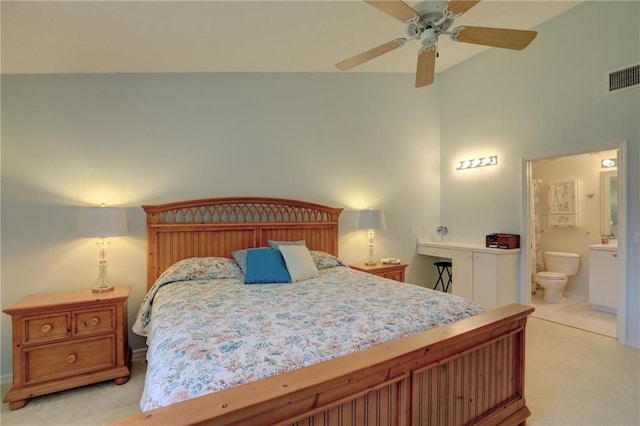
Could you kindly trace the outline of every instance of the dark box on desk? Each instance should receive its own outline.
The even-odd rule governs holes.
[[[516,234],[493,233],[486,235],[486,247],[495,248],[507,249],[511,249],[520,248],[520,235]]]

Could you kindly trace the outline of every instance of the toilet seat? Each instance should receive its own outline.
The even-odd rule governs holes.
[[[536,275],[541,278],[552,281],[553,280],[565,280],[567,279],[567,275],[562,273],[549,271],[541,271],[543,272],[538,272]]]

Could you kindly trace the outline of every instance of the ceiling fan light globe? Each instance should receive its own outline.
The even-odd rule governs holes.
[[[431,46],[435,46],[437,42],[437,33],[435,29],[431,28],[426,28],[420,35],[420,40],[423,46],[427,47]]]

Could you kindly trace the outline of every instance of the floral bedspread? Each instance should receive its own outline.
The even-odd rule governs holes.
[[[146,379],[140,407],[145,411],[282,373],[354,352],[474,315],[482,311],[480,306],[466,299],[408,284],[403,284],[339,266],[320,270],[320,277],[291,284],[243,284],[241,273],[227,265],[217,265],[214,272],[177,274],[173,277],[187,276],[186,280],[160,279],[150,291],[142,305],[134,328],[134,332],[148,336],[147,367]]]

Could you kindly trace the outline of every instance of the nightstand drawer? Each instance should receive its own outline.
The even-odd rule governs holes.
[[[22,340],[22,344],[30,344],[65,339],[71,335],[71,331],[69,326],[70,322],[70,314],[58,314],[54,316],[45,316],[25,317],[23,320],[23,328],[24,332]]]
[[[384,272],[376,274],[377,275],[386,278],[394,280],[403,282],[404,280],[404,270],[395,270],[397,271]]]
[[[25,384],[40,382],[103,369],[111,368],[116,366],[114,334],[100,338],[86,339],[74,341],[70,343],[64,343],[25,350]]]
[[[81,336],[113,331],[116,329],[115,319],[116,317],[115,307],[109,307],[98,310],[84,311],[77,311],[73,313],[74,319],[74,328],[76,336]]]

